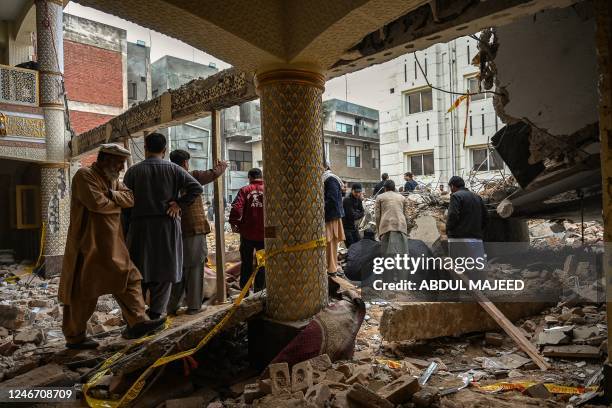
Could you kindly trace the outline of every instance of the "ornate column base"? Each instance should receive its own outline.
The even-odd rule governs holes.
[[[323,190],[322,94],[325,80],[323,74],[295,69],[281,69],[260,73],[256,76],[258,93],[261,99],[265,193],[265,252],[280,251],[286,248],[315,241],[325,236]],[[297,321],[309,319],[327,305],[327,278],[325,256],[325,247],[316,246],[309,249],[292,252],[282,252],[266,261],[266,275],[267,295],[266,316],[279,321]]]

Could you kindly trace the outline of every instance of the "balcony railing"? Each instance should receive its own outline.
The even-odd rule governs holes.
[[[0,65],[0,103],[13,104],[31,106],[39,106],[39,90],[38,71],[21,68]]]

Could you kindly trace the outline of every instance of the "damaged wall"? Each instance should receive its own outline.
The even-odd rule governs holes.
[[[526,117],[535,125],[554,135],[565,135],[574,133],[587,125],[598,122],[597,65],[595,49],[595,22],[592,2],[586,1],[567,8],[546,10],[533,16],[522,18],[513,23],[497,28],[499,47],[495,61],[498,83],[508,91],[509,101],[498,114],[504,121]]]

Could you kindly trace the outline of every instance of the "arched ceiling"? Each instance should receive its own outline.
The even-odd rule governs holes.
[[[205,2],[197,0],[125,0],[119,1],[97,0],[74,0],[78,3],[101,10],[178,39],[244,70],[254,71],[261,67],[273,65],[303,63],[325,70],[332,65],[351,47],[360,41],[365,35],[428,1],[425,0],[287,0],[209,0]]]

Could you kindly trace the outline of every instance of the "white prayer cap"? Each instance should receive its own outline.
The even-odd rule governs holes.
[[[130,151],[121,146],[117,144],[112,143],[108,143],[106,144],[102,144],[99,151],[108,154],[120,156],[124,157],[128,157],[132,155],[131,154]]]

